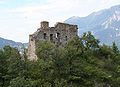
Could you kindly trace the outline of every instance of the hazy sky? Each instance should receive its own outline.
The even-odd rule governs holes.
[[[8,39],[9,39],[20,42],[28,42],[28,38],[31,33],[35,32],[40,25],[40,21],[46,20],[50,22],[50,26],[55,26],[53,25],[57,22],[62,22],[68,18],[73,16],[77,16],[81,17],[86,16],[91,13],[95,11],[101,10],[102,9],[109,8],[112,6],[120,4],[120,0],[0,0],[0,37],[2,37]]]

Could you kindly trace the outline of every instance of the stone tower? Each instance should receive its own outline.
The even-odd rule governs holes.
[[[54,27],[49,27],[49,22],[45,21],[42,21],[40,25],[41,25],[41,27],[37,29],[37,31],[30,35],[29,36],[29,40],[28,55],[28,59],[32,60],[36,60],[37,58],[36,54],[35,53],[36,45],[36,41],[49,41],[53,43],[58,46],[64,46],[72,37],[77,36],[77,25],[72,25],[64,23],[59,23],[61,22],[56,23]]]

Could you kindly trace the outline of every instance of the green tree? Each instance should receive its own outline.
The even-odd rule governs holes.
[[[82,37],[75,37],[68,42],[67,43],[64,47],[60,47],[56,46],[50,42],[44,41],[38,42],[36,47],[37,47],[36,53],[38,57],[38,60],[32,61],[31,61],[27,59],[26,50],[24,50],[22,56],[20,53],[16,48],[13,48],[9,46],[4,47],[0,52],[0,87],[120,87],[120,82],[119,84],[120,78],[120,53],[115,43],[114,42],[112,47],[102,44],[100,45],[98,40],[90,33],[92,32],[87,32],[89,33],[84,33]]]
[[[7,87],[8,82],[7,79],[7,74],[8,76],[7,70],[8,72],[7,66],[8,68],[7,61],[8,59],[6,57],[3,50],[0,50],[0,87]]]
[[[117,55],[119,54],[119,50],[114,41],[112,47],[113,52]]]
[[[26,79],[23,77],[17,77],[15,78],[10,81],[10,85],[7,87],[33,87],[31,83],[31,80],[27,79]]]
[[[39,59],[44,59],[45,60],[51,58],[52,55],[54,55],[55,49],[55,45],[50,42],[46,41],[39,41],[41,42],[37,42],[37,46],[36,53]]]

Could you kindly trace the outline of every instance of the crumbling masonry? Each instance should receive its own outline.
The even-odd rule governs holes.
[[[42,21],[41,23],[41,27],[37,29],[37,31],[30,35],[29,36],[29,40],[28,55],[28,59],[32,60],[36,60],[37,58],[36,53],[35,55],[36,43],[38,41],[50,41],[56,45],[59,46],[64,46],[72,37],[77,36],[77,25],[72,25],[64,23],[59,23],[61,22],[56,23],[54,27],[49,27],[49,22],[45,21]]]

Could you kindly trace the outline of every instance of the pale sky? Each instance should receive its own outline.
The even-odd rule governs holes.
[[[40,23],[40,22],[44,20],[50,22],[50,26],[55,26],[53,25],[57,22],[62,22],[68,18],[73,16],[77,16],[82,17],[89,15],[90,13],[104,9],[110,8],[112,6],[120,4],[120,0],[0,0],[0,37],[1,37],[19,42],[28,42],[29,34],[31,34],[37,30],[38,27],[39,29]]]

